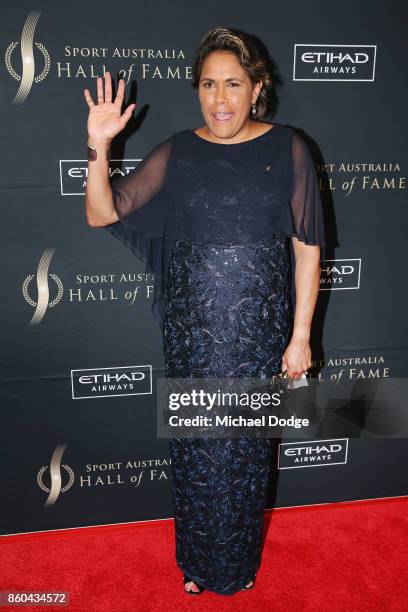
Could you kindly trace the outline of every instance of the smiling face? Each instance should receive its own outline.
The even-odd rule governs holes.
[[[246,72],[241,66],[238,59],[234,53],[226,51],[213,51],[205,59],[202,66],[198,90],[201,109],[206,125],[208,137],[217,142],[221,142],[227,139],[231,142],[239,142],[246,139],[251,133],[251,122],[249,115],[252,102],[256,100],[262,85],[262,81],[254,85]]]

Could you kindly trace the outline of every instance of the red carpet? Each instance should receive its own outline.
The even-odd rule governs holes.
[[[285,611],[320,612],[402,612],[408,611],[408,497],[385,500],[334,504],[269,511],[266,515],[266,537],[262,563],[254,590],[230,596],[222,596],[207,592],[197,596],[184,595],[181,574],[174,561],[174,525],[172,520],[117,526],[99,527],[4,537],[0,538],[0,590],[70,591],[71,601],[69,607],[41,606],[5,607],[4,610],[62,610],[91,612],[184,611],[197,610],[221,612],[225,610],[281,612]]]

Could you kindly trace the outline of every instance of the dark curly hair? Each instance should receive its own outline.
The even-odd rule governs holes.
[[[256,102],[256,112],[255,119],[263,119],[269,113],[269,105],[268,100],[273,89],[272,78],[268,68],[268,61],[260,55],[260,50],[253,37],[243,31],[222,27],[218,27],[210,30],[202,37],[194,59],[192,68],[193,74],[193,80],[191,85],[198,90],[200,77],[204,60],[212,51],[229,51],[235,54],[243,68],[253,83],[255,84],[261,80],[263,84]]]

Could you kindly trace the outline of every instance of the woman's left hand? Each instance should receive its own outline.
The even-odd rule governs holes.
[[[311,359],[311,351],[309,341],[302,339],[292,338],[282,357],[282,372],[287,371],[287,374],[290,378],[297,379],[310,368],[312,364]]]

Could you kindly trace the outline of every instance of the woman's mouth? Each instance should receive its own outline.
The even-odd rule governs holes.
[[[219,112],[218,113],[214,113],[213,116],[217,121],[224,122],[230,120],[233,115],[233,113]]]

